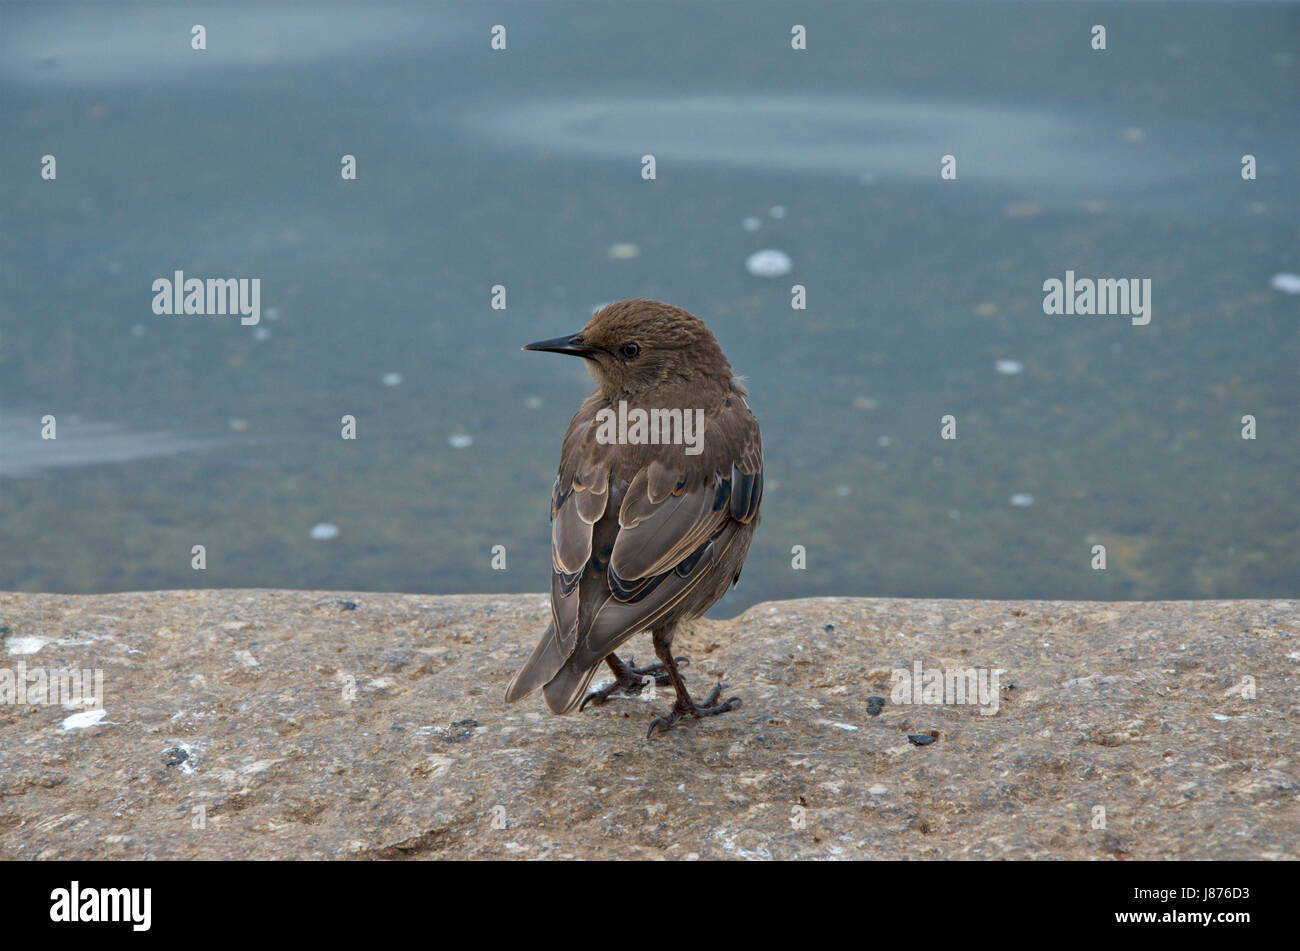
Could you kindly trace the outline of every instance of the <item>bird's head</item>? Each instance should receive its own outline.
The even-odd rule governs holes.
[[[579,333],[528,344],[522,349],[564,353],[582,357],[605,399],[633,399],[647,395],[658,388],[679,385],[718,386],[725,390],[732,378],[732,370],[711,332],[700,319],[680,308],[653,300],[637,299],[611,303],[595,313]]]

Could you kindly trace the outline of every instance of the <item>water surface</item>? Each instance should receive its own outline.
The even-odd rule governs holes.
[[[1294,5],[824,3],[801,9],[810,49],[790,50],[788,4],[593,4],[242,4],[217,2],[196,10],[174,4],[0,4],[0,418],[0,589],[86,592],[208,585],[448,592],[543,591],[548,581],[548,501],[562,431],[591,383],[576,361],[517,350],[521,343],[578,329],[598,303],[640,295],[670,300],[704,317],[751,388],[768,455],[764,517],[740,586],[717,610],[727,614],[759,600],[827,594],[1130,599],[1295,596],[1300,557],[1295,411],[1300,298],[1269,286],[1273,274],[1299,271],[1296,176],[1300,13]],[[151,283],[179,268],[191,276],[261,278],[263,321],[154,316]],[[1045,316],[1042,283],[1071,269],[1081,276],[1151,278],[1153,321]],[[767,247],[790,255],[791,274],[770,280],[746,272],[745,257]],[[1107,24],[1110,49],[1089,50],[1088,27]],[[194,19],[207,26],[208,51],[188,48]],[[507,25],[508,50],[489,50],[493,23]],[[340,180],[341,155],[357,155],[359,179]],[[60,421],[56,443],[38,438],[44,414]],[[1258,181],[1241,180],[1244,153],[1258,157]],[[338,438],[343,415],[357,417],[358,440]],[[38,177],[44,154],[57,156],[57,181]],[[939,179],[942,155],[957,157],[957,180]],[[793,283],[807,287],[807,310],[790,309]],[[191,569],[192,545],[207,547],[207,571]],[[657,156],[657,181],[640,178],[645,153]],[[508,287],[507,309],[490,308],[494,284]],[[952,414],[959,438],[940,439],[941,417]],[[1093,545],[1107,546],[1106,571],[1091,568]],[[1258,439],[1240,438],[1244,414],[1256,417]],[[312,540],[317,523],[338,525],[337,538]],[[793,546],[807,550],[807,570],[791,569]],[[505,546],[507,570],[491,569],[495,545]]]

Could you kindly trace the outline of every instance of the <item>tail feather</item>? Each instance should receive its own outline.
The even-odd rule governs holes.
[[[505,696],[506,702],[513,702],[522,698],[552,679],[565,663],[568,652],[563,649],[554,635],[555,630],[553,622],[547,630],[524,665],[515,675],[507,688]]]
[[[602,661],[598,660],[594,665],[582,667],[576,666],[573,660],[563,666],[543,687],[543,695],[549,708],[553,713],[561,715],[571,713],[580,703],[585,696],[589,685]]]

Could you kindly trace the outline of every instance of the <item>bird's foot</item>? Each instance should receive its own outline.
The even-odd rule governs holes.
[[[726,685],[720,683],[714,687],[702,703],[696,704],[687,697],[683,700],[680,696],[669,715],[654,719],[648,729],[647,738],[652,737],[656,731],[666,731],[686,715],[698,718],[718,715],[743,706],[740,697],[731,697],[724,702],[718,703],[719,696]]]
[[[635,666],[633,658],[629,657],[612,682],[604,687],[589,692],[580,705],[579,712],[589,703],[599,706],[608,701],[614,694],[637,695],[648,685],[641,677],[653,676],[656,686],[668,686],[671,682],[671,677],[663,663],[655,663],[640,667]],[[689,660],[684,657],[674,658],[679,667],[689,666]]]

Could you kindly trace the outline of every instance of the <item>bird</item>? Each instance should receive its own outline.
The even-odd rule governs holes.
[[[639,693],[651,675],[657,685],[674,687],[675,702],[670,712],[651,721],[647,739],[686,718],[711,717],[741,707],[740,697],[719,700],[726,685],[718,683],[700,703],[693,700],[679,671],[689,663],[670,652],[674,636],[688,622],[702,615],[738,581],[756,527],[763,493],[763,457],[759,425],[748,404],[748,392],[704,322],[684,309],[651,299],[613,302],[596,311],[578,333],[526,344],[522,349],[581,357],[598,386],[576,412],[564,436],[551,502],[550,623],[530,656],[509,683],[504,700],[512,703],[540,688],[549,710],[558,715],[606,702],[615,692]],[[633,636],[649,631],[659,663],[639,667],[615,653]],[[601,690],[587,691],[603,661],[614,673],[614,682]]]

